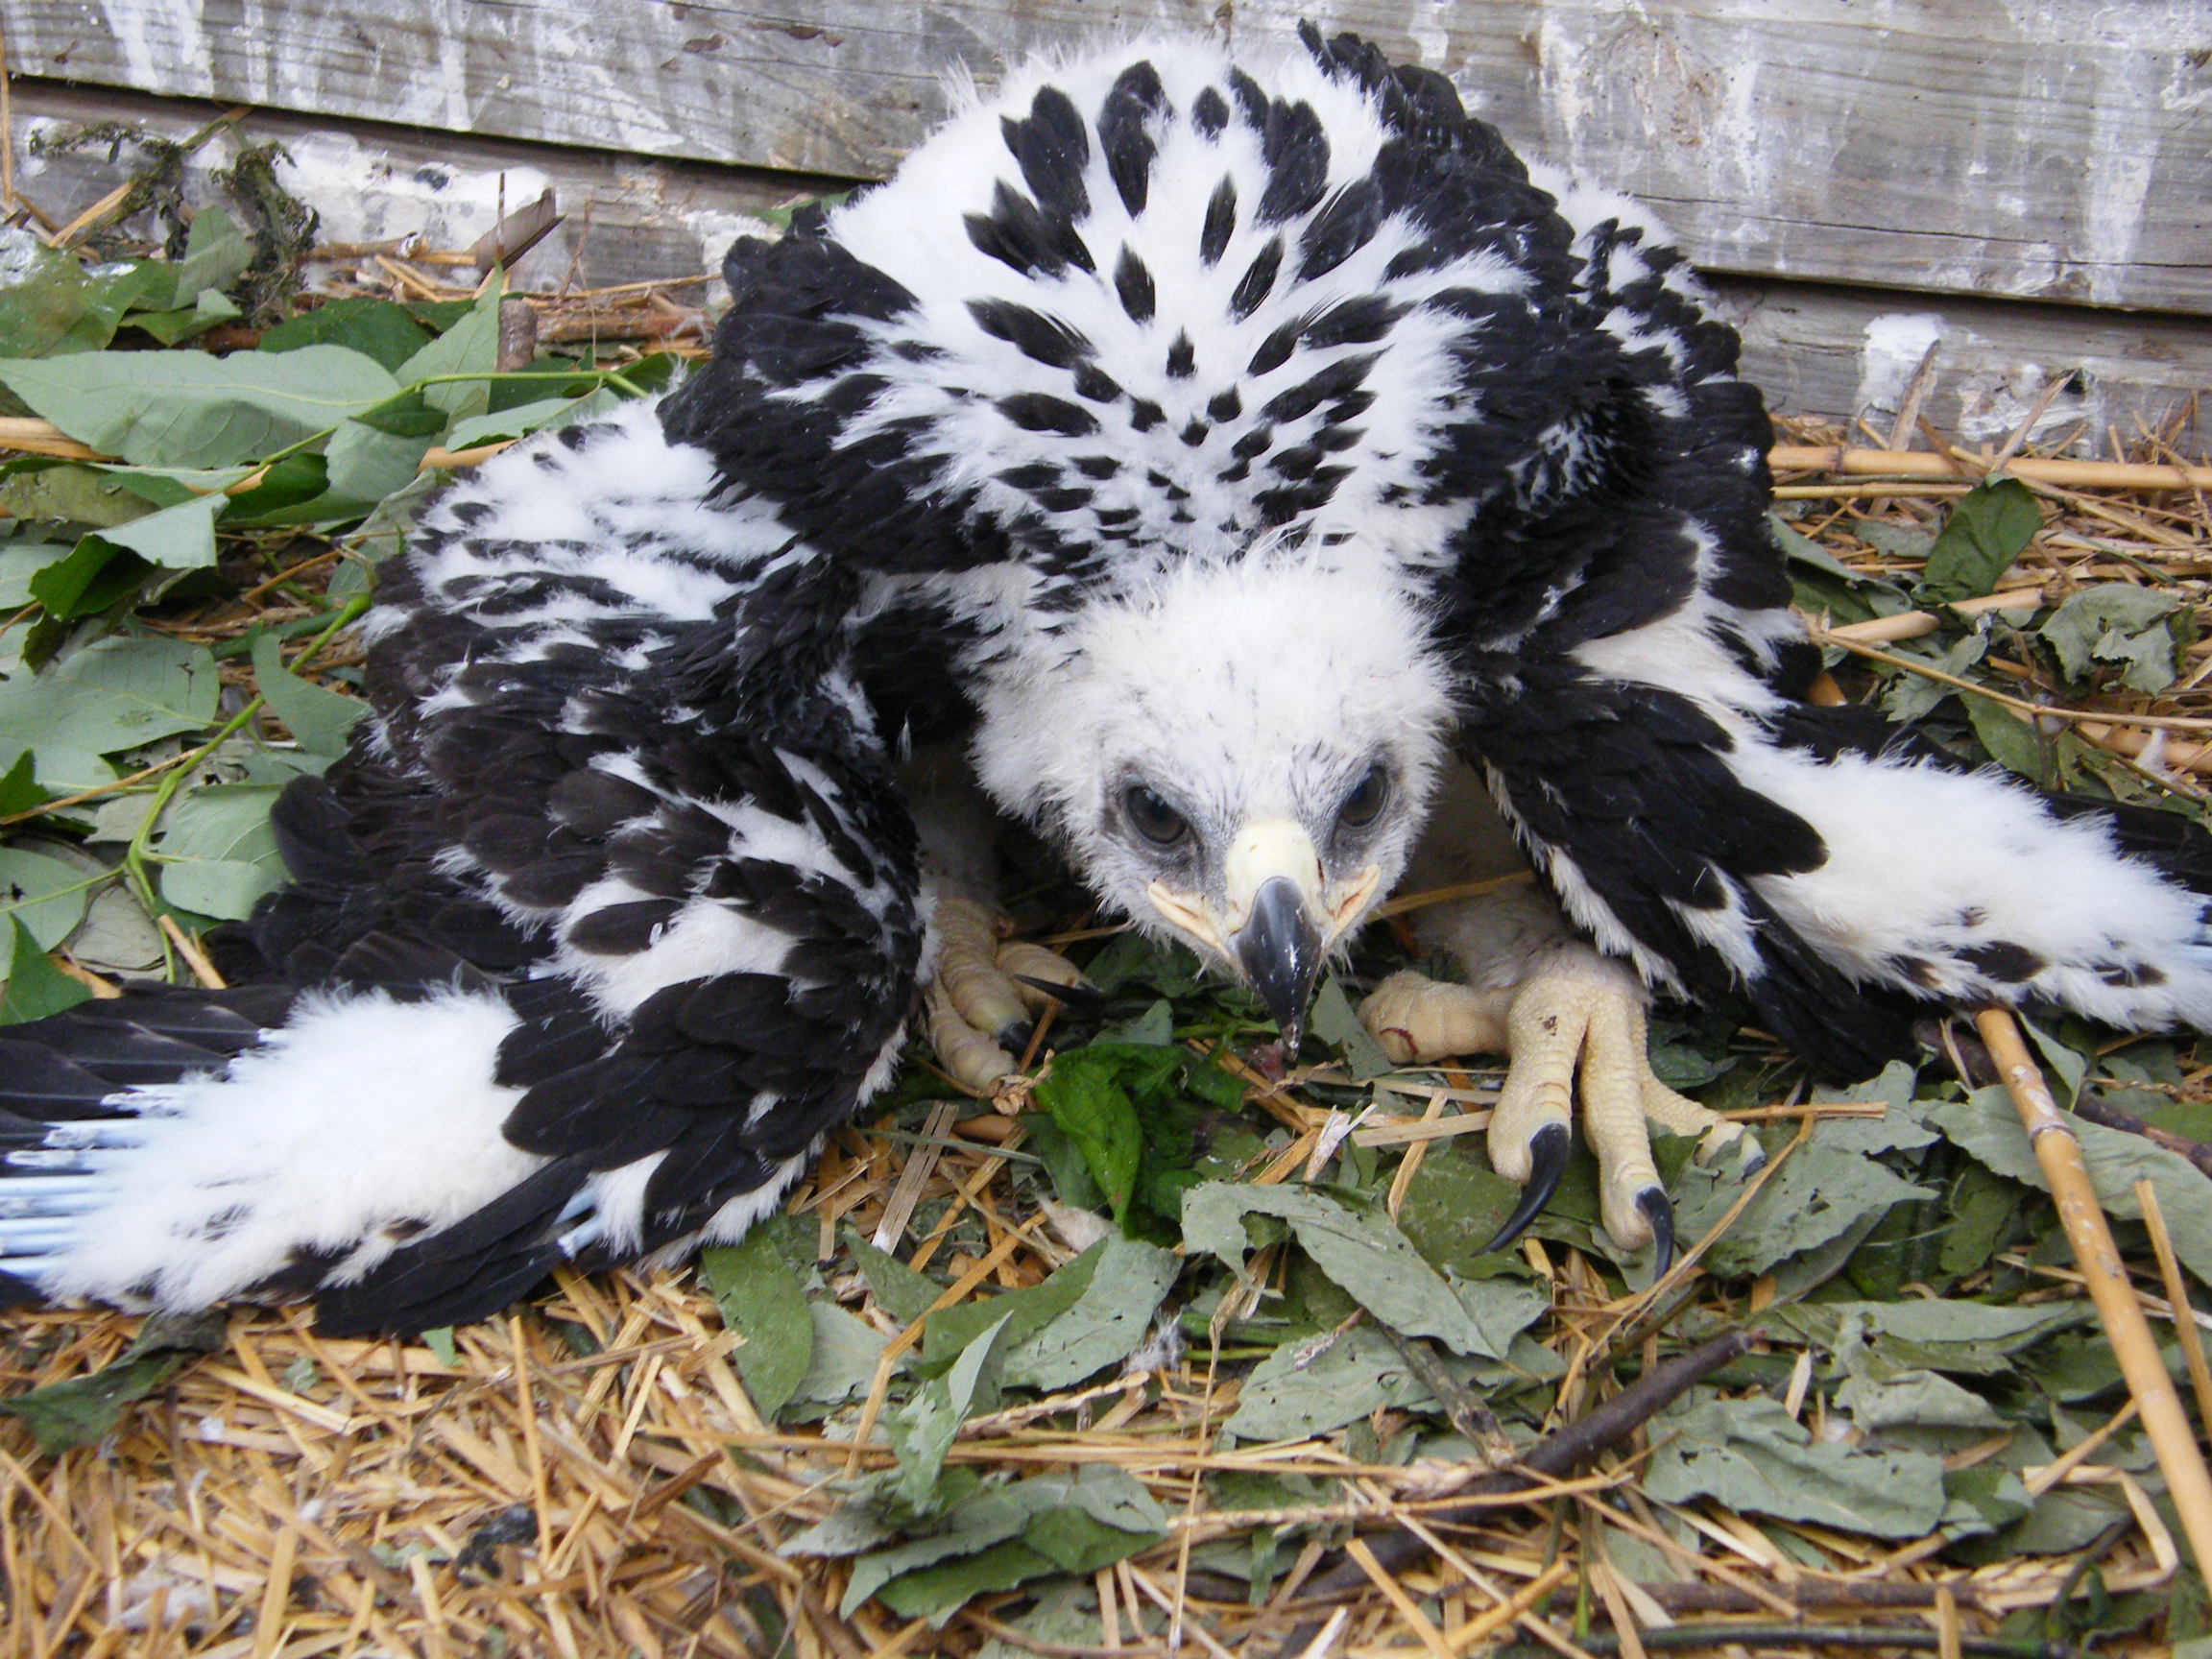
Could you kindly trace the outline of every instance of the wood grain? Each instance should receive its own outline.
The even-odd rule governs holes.
[[[2015,0],[2002,7],[1980,0],[1542,0],[1534,5],[1343,0],[1322,21],[1371,36],[1397,57],[1443,69],[1517,144],[1651,201],[1703,266],[1733,272],[2212,314],[2212,12],[2189,0]],[[1005,58],[1114,31],[1215,24],[1244,44],[1287,37],[1301,10],[1283,1],[1139,0],[1107,8],[1072,0],[954,0],[925,6],[822,0],[799,6],[503,0],[9,0],[9,51],[30,75],[601,149],[852,177],[881,175],[947,108],[941,72],[959,64],[988,84]]]
[[[1872,411],[1884,430],[1927,343],[1938,344],[1927,414],[1942,431],[1975,442],[2008,435],[2054,377],[2070,382],[2047,408],[2040,436],[2049,440],[2077,425],[2096,439],[2109,423],[2132,438],[2137,418],[2153,422],[2212,382],[2212,320],[2009,301],[1931,296],[1723,275],[1711,279],[1721,310],[1744,336],[1744,369],[1778,413],[1840,418]],[[758,210],[832,183],[824,179],[420,132],[377,124],[263,112],[244,123],[244,141],[279,140],[302,166],[285,177],[325,216],[324,242],[368,242],[420,233],[430,248],[466,249],[509,207],[555,187],[565,223],[518,266],[524,287],[599,286],[711,273],[733,236],[759,230]],[[131,161],[110,162],[105,148],[43,158],[31,154],[35,135],[73,124],[118,118],[172,137],[202,128],[218,107],[21,81],[12,90],[19,190],[58,223],[112,190]],[[192,201],[214,199],[206,171],[230,164],[232,141],[224,138],[194,159],[187,184]],[[720,298],[718,284],[703,284],[685,296]]]

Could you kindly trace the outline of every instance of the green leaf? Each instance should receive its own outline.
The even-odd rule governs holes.
[[[1758,1395],[1747,1399],[1699,1398],[1671,1407],[1652,1421],[1649,1437],[1656,1450],[1642,1483],[1648,1497],[1670,1503],[1714,1497],[1727,1509],[1821,1525],[1889,1539],[1924,1536],[1935,1527],[1945,1506],[1941,1463],[1935,1455],[1906,1451],[1863,1451],[1834,1443],[1817,1443],[1776,1401]]]
[[[2177,594],[2113,582],[2084,589],[2068,598],[2040,631],[2070,679],[2084,680],[2100,667],[2121,666],[2120,683],[2130,688],[2152,694],[2164,689],[2175,678],[2179,649],[2167,623],[2181,603]]]
[[[1118,1225],[1126,1222],[1142,1146],[1142,1131],[1134,1103],[1118,1080],[1125,1048],[1097,1045],[1057,1056],[1046,1076],[1037,1085],[1032,1097],[1074,1142],[1093,1176],[1107,1198]]]
[[[400,390],[389,372],[362,354],[332,346],[313,346],[285,353],[240,352],[221,359],[196,351],[91,353],[49,360],[0,360],[0,382],[65,433],[96,448],[146,466],[217,467],[262,459],[392,397]]]
[[[68,543],[21,540],[0,541],[0,611],[12,612],[33,601],[32,579],[41,570],[69,557],[73,549]]]
[[[1983,483],[1959,499],[1930,549],[1922,582],[1915,591],[1923,601],[1950,603],[1989,593],[2030,541],[2041,523],[2040,508],[2032,491],[2015,479],[2000,478]]]
[[[1246,1248],[1244,1222],[1247,1215],[1272,1215],[1287,1223],[1299,1244],[1319,1269],[1370,1313],[1405,1334],[1434,1336],[1457,1353],[1493,1356],[1487,1334],[1476,1324],[1452,1289],[1395,1225],[1380,1213],[1358,1214],[1337,1199],[1310,1189],[1209,1183],[1190,1190],[1183,1204],[1184,1239],[1189,1249],[1214,1255],[1242,1272]]]
[[[149,307],[166,310],[194,307],[205,293],[225,289],[248,269],[253,256],[251,243],[222,207],[209,204],[194,214],[182,258],[165,268],[172,280],[166,293],[151,292],[145,297]]]
[[[31,595],[52,618],[64,621],[100,613],[133,589],[151,567],[99,535],[86,535],[67,556],[35,572],[28,583]]]
[[[156,1316],[146,1320],[135,1342],[118,1359],[96,1374],[36,1390],[0,1403],[0,1410],[26,1421],[42,1451],[53,1455],[76,1447],[96,1445],[114,1430],[129,1406],[150,1395],[201,1355],[221,1351],[226,1344],[227,1316],[219,1311],[182,1316]]]
[[[1036,1286],[1002,1292],[950,1307],[929,1315],[917,1369],[926,1376],[944,1372],[987,1331],[999,1331],[1002,1348],[1026,1339],[1072,1309],[1093,1284],[1104,1250],[1102,1241],[1087,1250]]]
[[[37,783],[33,754],[26,749],[0,776],[0,817],[7,817],[32,810],[56,797]]]
[[[1989,698],[1967,694],[1961,700],[1974,733],[1993,760],[2008,769],[2048,790],[2055,782],[2051,742],[2032,725],[2006,707]]]
[[[582,397],[537,400],[515,407],[455,421],[445,441],[448,449],[462,450],[492,442],[518,438],[542,429],[550,429],[596,418],[619,408],[627,399],[612,389],[601,388]]]
[[[343,296],[266,330],[257,348],[264,352],[286,352],[320,343],[352,349],[395,373],[432,340],[432,335],[393,301]]]
[[[471,304],[469,312],[429,344],[425,345],[394,373],[403,385],[437,376],[460,375],[489,376],[497,370],[497,312],[502,294],[494,281]],[[485,414],[489,401],[489,379],[479,378],[444,382],[421,388],[424,400],[456,421]]]
[[[28,358],[98,349],[109,342],[123,310],[144,290],[158,285],[166,271],[150,261],[133,262],[93,276],[73,255],[45,246],[27,227],[0,226],[0,356]]]
[[[56,969],[19,918],[10,918],[12,945],[5,989],[0,991],[0,1026],[36,1021],[88,999],[92,994],[88,987]]]
[[[728,1323],[741,1334],[745,1342],[733,1355],[748,1394],[763,1421],[772,1423],[799,1390],[812,1361],[813,1327],[804,1285],[783,1258],[769,1225],[758,1225],[736,1245],[710,1248],[701,1256],[704,1280]]]
[[[208,784],[190,790],[171,807],[155,846],[163,861],[159,881],[161,895],[170,904],[202,915],[233,921],[248,918],[257,901],[287,879],[268,818],[282,785],[274,784]]]
[[[284,457],[265,469],[258,483],[229,497],[228,517],[236,522],[273,523],[291,521],[287,510],[317,498],[328,489],[328,465],[325,456],[301,450]]]
[[[41,951],[60,946],[82,921],[88,902],[84,872],[68,862],[23,846],[0,847],[0,915],[10,916],[32,932]]]
[[[172,639],[109,637],[72,653],[42,674],[20,670],[0,683],[0,752],[72,750],[104,755],[204,727],[214,719],[220,686],[214,660],[206,648]]]
[[[211,567],[217,557],[214,524],[230,504],[228,498],[218,491],[101,531],[97,540],[135,553],[150,563],[172,569]]]
[[[179,909],[222,920],[242,921],[250,917],[259,901],[284,883],[283,872],[262,863],[232,860],[196,859],[185,863],[162,866],[158,883],[162,900]]]
[[[299,676],[283,665],[279,642],[273,634],[263,633],[254,641],[252,654],[258,688],[268,704],[304,750],[316,756],[334,759],[345,752],[352,726],[368,711],[365,702],[325,689]]]

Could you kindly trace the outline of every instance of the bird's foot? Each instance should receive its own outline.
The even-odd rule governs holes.
[[[928,1038],[942,1067],[960,1086],[978,1094],[990,1094],[1002,1079],[1019,1070],[1017,1055],[1039,1013],[1056,998],[1053,989],[1083,986],[1081,970],[1054,951],[1033,943],[1002,939],[1002,914],[985,901],[950,895],[937,901],[932,917],[939,947],[934,973],[925,994]]]
[[[1665,1086],[1650,1070],[1647,1058],[1645,987],[1625,965],[1580,947],[1558,954],[1548,968],[1506,989],[1480,991],[1406,972],[1388,978],[1361,1004],[1361,1018],[1390,1059],[1415,1064],[1462,1053],[1505,1051],[1510,1064],[1487,1140],[1494,1169],[1526,1187],[1522,1201],[1487,1248],[1510,1244],[1549,1202],[1567,1165],[1578,1074],[1584,1136],[1599,1162],[1601,1214],[1606,1232],[1624,1249],[1655,1246],[1654,1271],[1665,1272],[1673,1253],[1672,1211],[1650,1152],[1647,1123],[1700,1139],[1700,1162],[1741,1136],[1743,1129]]]

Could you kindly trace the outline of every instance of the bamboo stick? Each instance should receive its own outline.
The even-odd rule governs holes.
[[[1936,631],[1942,623],[1935,613],[1917,610],[1827,629],[1827,633],[1838,639],[1868,643],[1884,643],[1922,637]],[[1946,608],[1960,614],[1978,614],[1984,612],[2037,608],[2046,601],[2042,587],[2015,588],[1959,601]]]
[[[1778,445],[1769,451],[1768,464],[1775,471],[1811,471],[1863,476],[1890,476],[1972,481],[1984,458],[1956,446],[1942,452],[1864,449],[1839,445]],[[2025,480],[2066,487],[2147,491],[2184,491],[2212,489],[2212,468],[2041,458],[2011,458],[2005,462],[2003,471]]]
[[[2008,1010],[1988,1007],[1976,1014],[1976,1024],[2027,1130],[2100,1319],[2139,1412],[2201,1575],[2212,1568],[2212,1482],[2179,1398],[2118,1254],[2074,1132],[2059,1111]]]

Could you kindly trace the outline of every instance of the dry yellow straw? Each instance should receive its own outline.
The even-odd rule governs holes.
[[[1975,1022],[2025,1125],[2092,1300],[2140,1415],[2201,1574],[2212,1569],[2212,1483],[2181,1403],[2123,1265],[2090,1179],[2079,1141],[2058,1109],[2008,1010],[1994,1007],[1978,1012]]]

